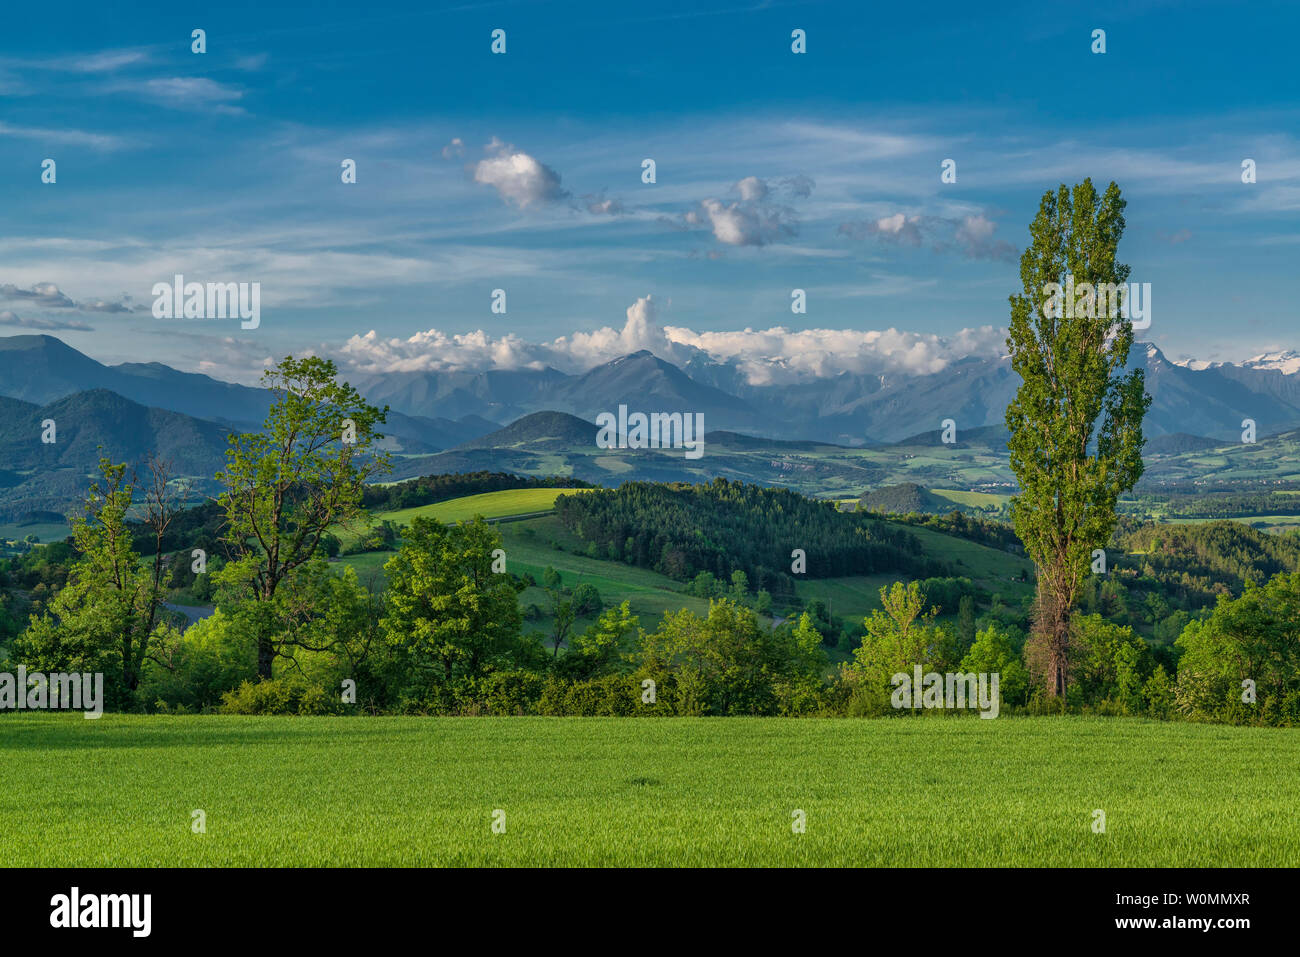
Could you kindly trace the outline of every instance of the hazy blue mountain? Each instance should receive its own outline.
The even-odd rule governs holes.
[[[563,373],[550,368],[542,370],[514,370],[423,372],[401,372],[353,375],[349,379],[372,403],[389,406],[408,415],[449,418],[480,417],[493,423],[494,428],[547,406],[537,404],[539,399],[548,395],[551,387],[568,379]]]
[[[1011,434],[1002,424],[969,428],[957,428],[955,432],[955,442],[950,445],[954,448],[972,447],[985,448],[1005,448]],[[942,429],[936,429],[903,438],[887,445],[893,447],[930,446],[944,446]]]
[[[454,449],[537,412],[560,412],[591,423],[600,412],[615,412],[621,403],[631,411],[700,412],[708,431],[728,431],[764,439],[829,443],[853,447],[893,443],[940,429],[943,419],[954,419],[960,437],[975,428],[1000,427],[1018,381],[1007,357],[966,357],[933,374],[842,374],[798,383],[753,385],[733,363],[720,363],[694,353],[683,369],[644,350],[606,362],[576,376],[549,369],[353,374],[346,376],[372,403],[391,406],[386,447],[409,456]],[[261,421],[270,400],[265,390],[229,383],[151,362],[105,366],[50,336],[26,335],[0,338],[0,395],[42,404],[89,389],[106,389],[142,405],[242,428]],[[1153,403],[1145,424],[1148,437],[1179,433],[1221,440],[1239,438],[1243,419],[1253,419],[1260,435],[1300,426],[1300,360],[1283,353],[1241,363],[1171,363],[1153,343],[1137,343],[1131,355],[1130,368],[1144,368]]]
[[[147,407],[105,389],[95,389],[66,396],[41,406],[31,403],[11,404],[0,426],[0,459],[16,470],[72,468],[93,472],[100,456],[141,465],[150,451],[174,462],[180,474],[208,475],[223,465],[227,433],[217,424],[168,410]],[[42,442],[43,423],[52,419],[55,429],[53,444]]]
[[[158,362],[102,365],[50,335],[0,336],[0,395],[41,404],[92,389],[105,389],[143,406],[171,411],[221,424],[224,430],[254,428],[264,420],[272,400],[267,390],[222,381],[203,374],[181,372]],[[459,420],[442,416],[405,415],[399,410],[391,413],[383,431],[392,438],[385,446],[409,453],[426,453],[448,448],[497,428],[498,424],[472,415]]]
[[[128,363],[112,366],[102,364],[49,335],[23,335],[0,338],[0,394],[41,404],[79,392],[105,388],[142,405],[174,411],[200,418],[238,422],[256,422],[264,418],[269,402],[265,390],[224,382],[202,374],[181,372],[158,362]]]
[[[1205,450],[1221,446],[1225,443],[1221,440],[1184,433],[1169,433],[1148,438],[1143,450],[1144,456],[1161,455],[1174,455]]]
[[[588,445],[595,449],[596,425],[567,413],[548,411],[530,414],[496,431],[461,444],[456,451],[475,449],[508,448],[523,445],[539,448],[548,444],[557,445],[567,448]]]
[[[557,407],[592,420],[603,411],[617,414],[619,405],[626,405],[629,411],[703,413],[706,428],[754,428],[765,421],[746,401],[712,386],[697,382],[676,366],[643,350],[597,366],[553,389],[551,393]]]

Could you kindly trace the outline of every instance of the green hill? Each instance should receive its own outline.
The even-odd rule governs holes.
[[[900,483],[879,488],[862,495],[859,501],[862,508],[869,511],[902,514],[913,512],[936,514],[949,512],[962,507],[949,499],[942,497],[915,483]]]
[[[488,520],[552,511],[559,495],[583,493],[584,489],[531,488],[507,490],[478,494],[413,508],[375,513],[375,521],[392,521],[400,525],[408,524],[416,516],[430,517],[444,523],[468,520],[479,514]]]
[[[546,411],[525,416],[505,427],[489,434],[457,446],[457,450],[510,448],[522,445],[551,445],[563,447],[588,445],[594,448],[597,429],[595,425],[575,416],[562,412]]]

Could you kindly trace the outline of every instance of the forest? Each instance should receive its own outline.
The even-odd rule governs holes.
[[[832,502],[813,500],[789,490],[732,482],[719,478],[705,485],[626,483],[616,489],[565,497],[556,502],[560,521],[595,548],[595,556],[653,569],[671,578],[685,581],[705,572],[728,580],[736,569],[744,572],[750,584],[782,600],[794,594],[792,569],[800,561],[794,550],[803,550],[806,567],[796,573],[816,578],[898,571],[910,577],[930,577],[951,573],[949,567],[925,555],[915,537],[866,513],[841,513]]]

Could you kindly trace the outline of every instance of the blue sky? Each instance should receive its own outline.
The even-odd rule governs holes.
[[[1085,178],[1119,182],[1129,202],[1122,257],[1153,291],[1152,339],[1173,358],[1229,359],[1300,346],[1300,101],[1293,49],[1300,20],[1295,4],[971,4],[723,3],[246,4],[109,6],[87,3],[9,9],[0,39],[0,194],[8,227],[0,241],[0,334],[46,331],[105,361],[156,360],[248,382],[269,356],[312,349],[371,370],[552,364],[576,369],[643,345],[674,359],[691,345],[728,359],[809,374],[896,367],[933,370],[960,353],[997,351],[1029,221],[1044,190]],[[262,283],[262,325],[152,318],[152,285],[179,271],[189,280]],[[790,313],[791,289],[807,290],[807,314]],[[492,289],[507,290],[507,314],[490,312]],[[807,31],[807,54],[790,52],[792,29]],[[342,159],[357,161],[357,183],[340,183]],[[1239,164],[1255,159],[1259,182],[1242,184]],[[42,159],[57,160],[57,183],[41,183]],[[208,53],[190,52],[192,29],[205,29]],[[494,28],[506,30],[507,54],[489,52]],[[956,160],[957,183],[940,183],[940,163]],[[1106,30],[1106,54],[1091,53],[1092,30]],[[640,182],[645,157],[657,162],[657,183]]]

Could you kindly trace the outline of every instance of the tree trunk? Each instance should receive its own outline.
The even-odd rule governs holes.
[[[1052,593],[1051,589],[1040,584],[1034,627],[1035,636],[1042,646],[1045,684],[1049,697],[1064,699],[1068,685],[1069,657],[1069,603]]]
[[[270,637],[261,636],[258,642],[258,673],[260,678],[264,680],[270,680],[272,676],[272,665],[274,658],[274,649]]]

